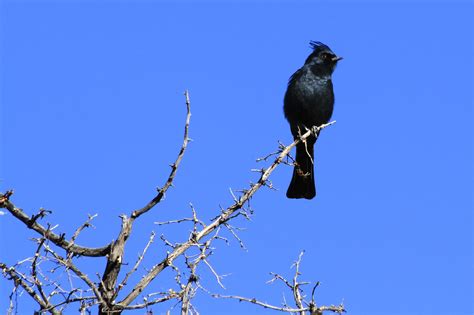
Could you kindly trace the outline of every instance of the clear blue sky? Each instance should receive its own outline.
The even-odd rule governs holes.
[[[210,219],[232,201],[228,188],[244,188],[258,177],[249,170],[260,166],[254,160],[275,150],[279,139],[288,144],[292,139],[281,108],[288,77],[301,66],[310,51],[308,41],[321,40],[343,57],[334,75],[336,106],[333,118],[338,122],[323,132],[316,148],[316,176],[318,196],[312,201],[286,200],[285,192],[291,176],[291,167],[281,166],[271,178],[278,191],[261,190],[252,201],[255,212],[252,222],[237,222],[247,229],[240,234],[249,251],[240,250],[237,242],[219,245],[210,259],[218,273],[231,274],[223,280],[227,290],[219,290],[213,278],[203,269],[203,284],[212,291],[259,298],[277,305],[291,295],[281,286],[265,284],[270,271],[291,275],[290,265],[304,248],[303,279],[323,282],[316,295],[320,304],[345,303],[350,315],[473,315],[473,91],[474,84],[473,1],[376,1],[238,2],[227,3],[189,1],[179,4],[155,2],[109,1],[3,1],[0,6],[1,150],[0,190],[15,189],[13,201],[31,215],[41,207],[55,211],[48,219],[69,235],[88,213],[99,213],[95,230],[86,231],[78,241],[81,245],[100,246],[114,238],[120,226],[119,216],[145,204],[165,180],[181,143],[185,111],[183,90],[190,90],[193,113],[190,134],[193,141],[166,200],[136,225],[125,258],[131,264],[153,230],[178,242],[186,238],[178,228],[162,229],[152,223],[189,214],[188,203],[192,201],[202,218]],[[0,260],[13,263],[32,254],[35,247],[27,238],[36,236],[8,214],[0,216]],[[200,292],[194,304],[202,314],[271,314],[261,308],[232,301],[217,301]],[[0,283],[0,312],[4,312],[12,284],[2,279]],[[172,273],[164,273],[151,286],[156,290],[168,288]],[[91,276],[103,270],[104,260],[94,259],[85,267]],[[21,297],[19,314],[31,314],[34,309],[28,296]],[[156,241],[146,266],[163,257],[161,243]],[[153,307],[155,314],[164,313],[171,304]],[[70,308],[67,314],[76,314],[76,308]]]

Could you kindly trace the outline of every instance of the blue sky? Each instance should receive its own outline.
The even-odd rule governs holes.
[[[276,150],[278,140],[290,144],[291,134],[282,112],[282,102],[288,78],[302,64],[309,52],[309,40],[321,40],[344,58],[334,73],[336,124],[324,130],[316,146],[316,180],[318,195],[314,200],[288,200],[284,195],[291,176],[291,167],[281,166],[270,178],[278,191],[262,190],[252,200],[255,213],[251,222],[237,222],[248,251],[241,250],[237,242],[218,245],[210,260],[218,273],[231,274],[224,279],[225,291],[220,289],[206,269],[202,269],[203,283],[210,291],[254,297],[278,305],[291,295],[282,286],[265,284],[271,271],[291,276],[290,265],[304,248],[303,280],[323,282],[316,293],[319,304],[345,303],[350,315],[467,315],[473,313],[473,91],[474,82],[473,3],[469,1],[354,1],[201,2],[116,1],[3,1],[0,6],[1,190],[15,189],[12,201],[31,215],[41,207],[55,211],[47,220],[69,235],[91,213],[99,213],[94,229],[83,233],[77,243],[96,247],[111,241],[120,228],[119,215],[144,205],[164,182],[180,146],[185,112],[183,91],[189,88],[192,105],[191,142],[173,187],[163,202],[136,225],[125,258],[132,264],[153,230],[177,242],[185,239],[189,227],[160,228],[152,222],[188,216],[191,201],[202,218],[208,220],[233,201],[228,190],[244,188],[258,177],[249,170],[260,166],[254,160]],[[27,239],[36,236],[7,214],[0,217],[0,259],[11,264],[32,254],[36,246]],[[219,301],[199,292],[194,305],[203,314],[270,314],[261,308],[232,301]],[[90,275],[103,271],[104,261],[79,259]],[[0,283],[0,310],[5,310],[12,284],[2,279]],[[165,273],[153,282],[152,290],[168,289],[173,274]],[[146,266],[163,257],[165,249],[156,240]],[[30,313],[35,309],[28,296],[20,299],[19,314]],[[153,307],[155,314],[164,313],[172,304]],[[66,314],[76,314],[73,306]]]

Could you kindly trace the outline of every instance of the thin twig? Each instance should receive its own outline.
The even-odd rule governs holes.
[[[88,215],[88,219],[79,227],[77,228],[72,237],[70,242],[72,246],[75,242],[75,241],[81,232],[86,228],[91,226],[91,222],[96,216],[97,218],[97,214],[93,214],[95,215]]]
[[[153,242],[154,240],[155,234],[156,233],[152,232],[148,241],[144,249],[140,255],[139,256],[134,266],[126,275],[120,284],[119,284],[115,294],[115,296],[117,296],[120,290],[126,285],[129,278],[138,268],[142,261],[148,249]]]
[[[9,276],[13,280],[15,284],[20,286],[39,304],[42,309],[47,309],[52,314],[57,315],[62,314],[54,308],[49,302],[44,300],[25,282],[23,277],[19,276],[18,272],[12,267],[9,267],[5,264],[0,262],[0,269],[2,269],[3,273]]]
[[[302,291],[300,287],[303,285],[308,284],[308,282],[302,282],[298,280],[300,274],[300,266],[304,250],[299,255],[298,259],[294,262],[295,272],[292,282],[287,280],[278,274],[272,272],[273,278],[266,283],[272,283],[276,280],[281,280],[291,291],[293,295],[296,307],[292,307],[288,306],[285,297],[283,306],[277,306],[264,302],[260,301],[255,298],[250,298],[233,295],[226,295],[212,294],[213,297],[218,298],[236,299],[240,301],[244,301],[270,309],[283,312],[305,314],[308,312],[312,315],[322,315],[324,311],[329,311],[340,314],[346,312],[343,303],[337,306],[334,305],[317,307],[317,306],[314,300],[314,294],[315,288],[320,284],[317,282],[312,291],[312,299],[310,303],[307,303],[302,295]],[[303,306],[303,303],[309,306]]]
[[[154,222],[154,224],[158,225],[158,226],[174,224],[178,224],[184,222],[192,222],[194,221],[193,218],[184,218],[180,219],[172,220],[160,222]]]
[[[34,258],[31,265],[32,272],[32,276],[34,280],[34,282],[41,296],[44,301],[49,301],[49,300],[45,293],[44,293],[41,281],[38,279],[37,272],[38,259],[40,256],[40,252],[42,247],[46,240],[45,238],[41,238],[38,242],[38,246],[34,256]]]
[[[233,236],[238,242],[241,248],[245,250],[247,250],[245,246],[245,245],[241,239],[235,231],[240,229],[235,227],[227,223],[225,223],[224,226],[230,231]]]
[[[258,305],[263,307],[266,308],[279,311],[291,313],[297,313],[307,311],[310,309],[308,308],[296,308],[280,307],[276,306],[263,302],[256,300],[258,299],[252,298],[248,298],[240,296],[230,295],[225,295],[213,294],[212,296],[216,298],[235,299],[240,300],[238,301],[243,301]]]
[[[293,278],[292,289],[295,302],[298,308],[302,309],[303,307],[303,298],[301,294],[301,288],[300,290],[301,283],[298,282],[298,277],[300,274],[299,269],[302,257],[304,253],[304,251],[302,251],[299,255],[298,260],[294,263],[295,269],[295,274]],[[301,311],[299,314],[304,315],[304,311]]]
[[[163,297],[155,299],[155,300],[148,301],[148,300],[143,303],[136,304],[127,306],[122,308],[122,309],[126,310],[141,309],[145,308],[148,306],[154,305],[156,304],[165,302],[179,297],[179,293],[170,290],[169,294]]]
[[[71,270],[81,279],[84,281],[93,292],[97,299],[102,305],[106,305],[102,298],[102,297],[97,287],[94,282],[91,281],[88,276],[79,269],[72,263],[70,259],[67,259],[62,257],[54,251],[46,244],[43,245],[46,251],[53,255],[56,260],[62,265]]]

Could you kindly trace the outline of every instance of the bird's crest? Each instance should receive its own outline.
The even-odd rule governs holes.
[[[310,41],[310,46],[313,50],[314,52],[318,52],[324,50],[329,50],[330,52],[330,48],[326,45],[321,42],[317,41]]]

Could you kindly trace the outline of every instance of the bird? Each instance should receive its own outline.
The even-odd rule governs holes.
[[[335,99],[333,90],[332,75],[339,61],[344,58],[336,55],[327,45],[317,41],[310,41],[311,53],[306,59],[305,64],[290,77],[284,99],[284,114],[289,123],[292,134],[295,140],[307,130],[329,122],[333,112]],[[303,142],[298,143],[296,147],[296,155],[292,178],[287,191],[286,196],[293,199],[313,199],[316,195],[314,175],[314,145],[319,134],[319,130],[316,135],[312,135]]]

